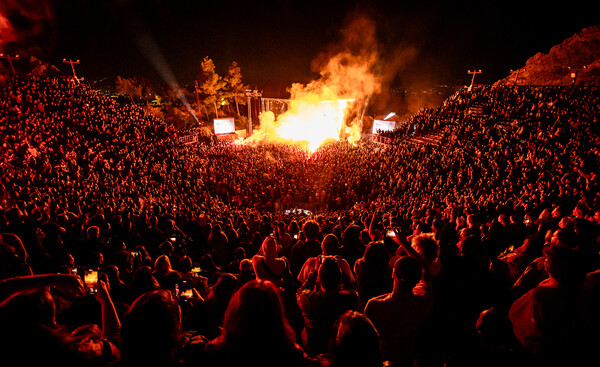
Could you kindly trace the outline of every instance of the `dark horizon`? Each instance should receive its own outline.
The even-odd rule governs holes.
[[[213,59],[218,73],[224,75],[232,61],[239,63],[246,85],[282,92],[294,82],[306,83],[319,77],[312,67],[313,60],[339,42],[341,29],[357,15],[367,16],[375,23],[382,72],[392,74],[392,84],[405,88],[445,84],[456,85],[468,83],[471,77],[466,70],[480,69],[484,72],[476,77],[478,82],[487,84],[509,75],[509,70],[522,67],[529,58],[540,52],[547,53],[550,48],[584,28],[595,24],[593,12],[585,11],[588,2],[572,2],[567,10],[541,3],[506,2],[500,5],[472,2],[447,4],[441,1],[413,1],[389,4],[384,1],[354,1],[345,3],[309,1],[282,1],[265,4],[182,1],[138,0],[105,2],[57,0],[43,3],[39,9],[31,10],[32,5],[41,3],[35,0],[11,0],[0,6],[0,14],[9,21],[3,29],[4,42],[0,42],[1,52],[35,56],[56,66],[67,75],[71,72],[70,65],[62,63],[63,58],[80,60],[81,64],[75,66],[76,72],[90,80],[108,78],[141,76],[150,80],[156,86],[164,79],[154,66],[160,58],[180,84],[192,83],[197,77],[201,60],[207,56]],[[139,46],[141,38],[151,48]]]

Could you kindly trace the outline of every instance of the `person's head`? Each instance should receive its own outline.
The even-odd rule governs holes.
[[[464,258],[471,259],[480,259],[484,254],[484,246],[481,240],[478,236],[472,235],[467,235],[467,236],[460,238],[457,244],[458,251],[460,256]]]
[[[509,224],[509,220],[510,220],[507,214],[503,213],[498,216],[498,221],[501,225],[506,226]]]
[[[381,266],[385,266],[389,268],[390,256],[388,251],[383,242],[379,241],[375,241],[370,243],[369,243],[365,250],[363,257],[366,265],[376,267]]]
[[[564,207],[560,205],[557,205],[552,209],[551,214],[552,218],[562,218],[564,213]]]
[[[91,239],[98,239],[100,234],[100,228],[97,226],[91,226],[87,228],[87,237]]]
[[[263,241],[261,247],[259,251],[260,255],[261,255],[268,258],[275,258],[277,255],[277,243],[274,237],[272,236],[267,236]]]
[[[315,240],[319,234],[320,228],[319,224],[315,221],[313,220],[309,220],[304,223],[302,227],[302,231],[305,235],[308,241],[309,240]]]
[[[552,211],[548,208],[546,208],[542,210],[543,211],[539,214],[538,219],[539,221],[543,222],[547,222],[551,221],[552,217]]]
[[[179,268],[182,273],[189,273],[192,269],[193,264],[192,260],[188,255],[181,257],[179,261]]]
[[[579,286],[585,280],[586,274],[584,263],[582,255],[573,249],[565,247],[561,245],[552,245],[544,249],[545,263],[546,269],[549,275],[561,284],[568,286]]]
[[[113,259],[113,263],[118,266],[119,270],[122,272],[126,272],[134,270],[133,267],[133,257],[129,251],[128,251],[122,250],[124,251],[119,251],[114,254]]]
[[[121,281],[119,273],[119,270],[117,266],[113,264],[112,264],[110,265],[109,265],[104,268],[104,272],[107,276],[109,283],[109,285],[113,285],[116,283],[122,282]]]
[[[244,259],[240,261],[239,268],[240,273],[245,273],[245,274],[249,273],[253,271],[253,267],[252,262],[250,259]]]
[[[276,223],[276,228],[278,232],[279,233],[284,233],[286,232],[285,223],[281,221],[280,221]]]
[[[215,263],[213,258],[211,254],[208,253],[203,255],[200,261],[200,267],[210,273],[215,272],[220,270],[220,269]]]
[[[176,286],[176,285],[182,277],[180,273],[175,270],[171,270],[164,274],[164,278],[161,284],[161,288],[168,290],[174,290]]]
[[[181,314],[179,305],[170,292],[162,289],[157,289],[143,294],[134,301],[123,318],[121,350],[123,366],[155,364],[172,361],[175,355],[176,348],[180,340],[181,326]]]
[[[337,255],[339,248],[339,243],[338,239],[335,235],[331,234],[327,234],[324,238],[321,245],[323,255]]]
[[[246,258],[246,253],[244,248],[242,247],[238,247],[234,252],[234,256],[236,260],[240,261]]]
[[[508,341],[513,333],[512,329],[512,325],[509,318],[503,313],[492,307],[481,312],[476,322],[476,330],[479,337],[480,341],[486,345],[502,345]]]
[[[332,333],[329,344],[329,350],[333,357],[333,365],[337,367],[355,366],[374,367],[382,366],[379,334],[371,322],[364,314],[352,310],[348,310],[338,318],[332,329]]]
[[[335,257],[328,256],[324,256],[320,265],[318,269],[318,281],[322,289],[326,292],[336,292],[339,288],[341,283],[342,277],[342,273],[337,260]]]
[[[31,275],[32,271],[26,260],[25,260],[16,252],[14,247],[6,242],[2,239],[0,239],[0,280],[20,276]]]
[[[256,231],[252,234],[251,239],[251,243],[254,245],[259,245],[262,243],[263,239],[261,233],[258,231]]]
[[[527,228],[535,228],[535,220],[533,214],[528,212],[523,216],[523,221]]]
[[[360,227],[356,225],[348,225],[343,232],[342,236],[342,240],[343,246],[346,246],[357,247],[360,242]]]
[[[91,254],[91,265],[95,267],[102,268],[104,264],[104,255],[100,252],[97,251]]]
[[[63,348],[70,340],[69,336],[56,322],[57,309],[55,305],[55,301],[50,290],[44,289],[24,290],[15,293],[0,303],[0,340],[2,340],[3,356],[4,360],[18,360],[20,364],[25,366],[42,365],[48,365],[50,357],[57,365],[61,365],[61,359]]]
[[[297,221],[295,220],[291,220],[288,226],[288,232],[293,235],[298,233],[300,229]]]
[[[230,273],[221,273],[214,284],[211,289],[211,293],[215,296],[221,299],[229,299],[237,289],[239,284],[238,280],[236,276]]]
[[[596,210],[594,213],[592,218],[594,223],[599,224],[600,224],[600,210]]]
[[[466,224],[468,228],[472,228],[475,227],[477,220],[476,216],[473,214],[468,214],[466,218]]]
[[[362,229],[359,235],[360,241],[362,244],[366,246],[367,245],[371,242],[371,238],[367,229]]]
[[[14,207],[6,210],[4,214],[5,219],[6,219],[9,224],[14,224],[22,222],[23,218],[23,213],[18,207]]]
[[[136,297],[148,291],[153,290],[159,289],[160,285],[152,273],[152,268],[148,266],[142,266],[134,272],[132,282],[131,284],[132,296]]]
[[[573,230],[564,228],[560,228],[552,232],[552,236],[550,241],[551,245],[560,245],[569,248],[574,249],[577,245],[577,238],[576,234]]]
[[[412,228],[413,226],[413,234],[417,235],[419,234],[426,233],[427,231],[427,225],[423,222],[419,220],[414,220],[413,223]]]
[[[577,204],[574,208],[572,212],[573,217],[579,219],[584,218],[584,217],[586,213],[587,209],[584,205],[580,204]]]
[[[422,257],[427,265],[430,266],[438,257],[440,249],[438,244],[432,235],[426,234],[423,234],[412,237],[411,243],[411,247]]]
[[[169,257],[166,255],[160,255],[156,260],[154,266],[155,271],[160,274],[165,274],[171,270],[173,270],[172,269]]]
[[[216,223],[211,228],[211,236],[215,236],[219,235],[222,231],[222,228],[220,224]]]
[[[13,233],[0,233],[0,240],[4,242],[11,247],[16,255],[18,255],[21,260],[27,262],[28,256],[27,250],[26,250],[20,237]]]
[[[173,230],[177,228],[177,226],[174,220],[172,219],[166,219],[164,223],[165,225],[165,229],[168,230]]]
[[[278,289],[273,283],[263,280],[251,280],[239,289],[232,297],[225,312],[221,337],[228,343],[239,346],[252,348],[261,345],[280,345],[294,340],[294,333],[285,317],[283,303]]]
[[[397,282],[404,289],[411,289],[421,280],[422,274],[422,269],[420,263],[415,258],[407,256],[403,256],[396,260],[392,273],[392,277],[395,283]]]
[[[432,229],[434,233],[441,233],[444,227],[444,223],[445,224],[443,220],[439,218],[435,218],[432,223]]]
[[[18,329],[32,331],[31,329],[44,328],[52,329],[57,327],[56,320],[56,307],[51,292],[47,289],[33,289],[20,291],[15,293],[0,303],[0,320],[2,320],[3,329],[10,329],[9,325],[16,327],[12,332],[18,332]]]
[[[159,245],[159,250],[161,254],[169,256],[173,253],[174,249],[173,244],[169,241],[165,241]]]

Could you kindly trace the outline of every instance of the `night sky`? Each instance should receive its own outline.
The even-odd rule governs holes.
[[[238,61],[246,83],[260,88],[267,87],[283,90],[293,82],[307,82],[319,76],[311,68],[311,62],[318,54],[340,41],[340,30],[359,14],[371,18],[376,25],[382,68],[397,75],[393,81],[396,86],[467,83],[471,80],[466,70],[481,69],[484,73],[477,76],[479,82],[490,83],[507,75],[510,69],[522,67],[526,60],[538,52],[547,53],[551,47],[585,27],[600,23],[591,1],[570,1],[560,6],[553,2],[507,1],[503,2],[395,1],[312,1],[280,0],[276,1],[148,0],[61,0],[51,1],[29,0],[2,0],[0,6],[1,47],[3,52],[32,55],[53,63],[67,74],[71,68],[60,61],[64,58],[81,59],[81,64],[76,66],[77,73],[89,79],[142,76],[158,84],[161,78],[148,58],[163,58],[180,83],[188,83],[197,78],[201,61],[206,56],[213,59],[219,73],[224,74],[232,61]],[[141,51],[137,41],[142,37],[153,44],[160,55],[151,56]],[[411,50],[409,57],[398,60],[396,55],[405,55],[404,50]]]

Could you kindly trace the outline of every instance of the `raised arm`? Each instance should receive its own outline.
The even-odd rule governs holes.
[[[96,294],[96,300],[101,304],[102,320],[102,328],[103,336],[108,339],[113,338],[120,334],[121,324],[116,309],[109,293],[107,285],[103,280],[98,280],[98,291]]]

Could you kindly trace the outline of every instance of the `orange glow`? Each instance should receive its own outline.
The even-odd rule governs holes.
[[[275,141],[301,145],[313,152],[326,141],[330,139],[337,140],[343,139],[351,143],[355,142],[360,139],[361,127],[361,111],[370,95],[379,89],[378,79],[370,72],[371,62],[362,58],[357,58],[347,54],[340,54],[330,59],[321,72],[322,77],[306,85],[295,84],[290,88],[291,98],[288,110],[275,119],[273,112],[268,112],[260,114],[260,129],[251,137],[250,142],[260,140]]]
[[[368,105],[369,98],[380,91],[380,77],[376,75],[375,70],[381,70],[375,31],[375,24],[371,19],[361,16],[355,18],[341,32],[342,37],[339,44],[331,46],[328,51],[317,56],[313,62],[312,68],[318,71],[321,77],[305,85],[297,83],[293,84],[289,90],[291,96],[288,111],[275,118],[274,113],[268,112],[260,114],[260,127],[247,142],[264,140],[291,143],[304,146],[313,152],[326,141],[330,139],[338,140],[342,139],[352,143],[360,139],[362,127],[362,118]]]
[[[338,140],[344,124],[344,118],[348,105],[353,101],[350,99],[341,99],[332,101],[316,101],[312,102],[305,100],[295,100],[291,101],[289,110],[275,121],[273,112],[267,112],[260,115],[261,125],[260,133],[262,139],[273,141],[280,141],[305,146],[309,151],[313,152],[324,142],[329,139]]]

